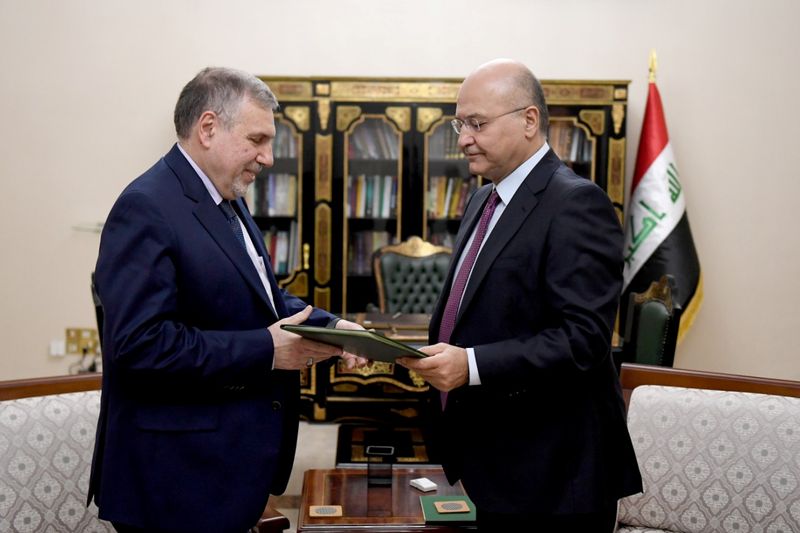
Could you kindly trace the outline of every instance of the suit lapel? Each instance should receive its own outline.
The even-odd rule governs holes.
[[[176,146],[163,158],[176,175],[182,184],[184,195],[196,203],[193,212],[194,216],[215,241],[224,253],[231,261],[248,284],[259,296],[271,312],[272,308],[262,283],[248,255],[236,239],[229,225],[220,209],[214,202],[197,174],[183,155]],[[258,246],[259,241],[263,250],[263,240],[253,239],[251,230],[251,240]],[[244,220],[252,220],[248,215]],[[278,295],[274,293],[276,301]],[[268,274],[271,269],[267,268]]]
[[[538,204],[538,193],[545,189],[550,178],[561,163],[551,149],[534,168],[519,187],[485,242],[477,259],[463,296],[456,321],[456,325],[470,304],[482,282],[495,260],[509,242],[520,230],[524,222],[530,215]]]

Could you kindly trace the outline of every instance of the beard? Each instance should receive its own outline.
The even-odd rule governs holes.
[[[242,175],[238,175],[240,176],[235,177],[232,184],[232,190],[234,194],[237,198],[244,197],[246,194],[250,184],[245,181]]]

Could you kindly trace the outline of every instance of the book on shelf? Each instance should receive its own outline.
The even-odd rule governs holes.
[[[391,175],[367,175],[361,174],[357,176],[349,175],[347,179],[348,188],[347,195],[347,216],[351,218],[393,218],[395,209],[397,189],[397,179]]]
[[[353,232],[350,237],[350,241],[348,249],[348,274],[355,275],[370,275],[372,271],[371,261],[373,252],[381,247],[392,243],[392,238],[388,231],[375,231],[365,230]]]
[[[274,225],[268,229],[263,231],[264,244],[269,254],[270,265],[276,275],[285,275],[299,267],[300,262],[298,225],[296,221],[292,221],[289,225],[289,229],[277,229]]]

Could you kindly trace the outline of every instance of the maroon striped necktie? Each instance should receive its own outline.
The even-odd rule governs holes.
[[[463,261],[452,286],[444,310],[439,331],[438,342],[449,343],[466,285],[484,239],[491,219],[499,201],[499,197],[495,189],[493,190],[485,205],[472,242]],[[446,403],[447,393],[441,391],[442,410]]]

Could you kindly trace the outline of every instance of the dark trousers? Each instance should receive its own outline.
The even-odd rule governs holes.
[[[488,533],[613,533],[616,522],[617,505],[616,504],[600,512],[594,513],[567,515],[553,515],[531,514],[511,515],[486,512],[478,509],[476,514],[478,531]]]

